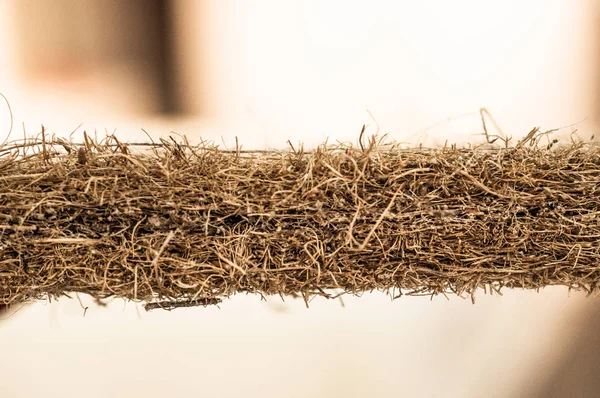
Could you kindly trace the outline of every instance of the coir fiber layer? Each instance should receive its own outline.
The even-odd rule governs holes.
[[[291,145],[286,151],[223,150],[211,144],[189,145],[187,140],[165,139],[153,144],[123,144],[114,136],[78,144],[43,135],[33,139],[9,142],[0,147],[0,304],[15,304],[80,292],[99,298],[112,296],[145,302],[150,308],[210,304],[237,293],[310,297],[315,294],[330,297],[336,293],[358,294],[377,289],[398,294],[445,294],[472,295],[480,287],[491,293],[504,287],[534,289],[556,284],[591,293],[597,292],[600,278],[600,150],[595,145],[572,141],[567,145],[542,145],[543,134],[532,135],[515,146],[485,146],[474,148],[407,149],[373,138],[368,143],[323,145],[310,152]]]

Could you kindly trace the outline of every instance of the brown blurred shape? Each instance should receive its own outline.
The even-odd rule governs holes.
[[[182,108],[178,100],[178,83],[175,69],[173,65],[171,11],[170,0],[57,0],[50,2],[41,2],[34,0],[21,0],[14,5],[18,29],[17,40],[17,58],[23,79],[36,84],[48,84],[62,86],[74,85],[82,90],[101,90],[123,95],[120,91],[132,91],[130,105],[140,112],[178,113]]]

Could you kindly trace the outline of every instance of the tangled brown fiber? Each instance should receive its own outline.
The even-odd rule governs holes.
[[[390,291],[395,297],[402,294],[442,294],[473,295],[478,288],[497,293],[502,287],[537,289],[553,284],[593,293],[600,289],[600,149],[591,144],[573,140],[567,145],[542,144],[543,134],[535,130],[514,146],[489,144],[475,148],[402,149],[398,144],[373,137],[367,143],[323,145],[310,152],[291,145],[288,151],[223,150],[212,144],[190,145],[185,137],[179,141],[172,137],[150,144],[122,144],[114,135],[95,141],[86,136],[83,145],[44,135],[0,146],[0,304],[13,304],[82,292],[99,299],[112,296],[145,302],[150,309],[213,304],[236,293],[256,293],[263,295],[302,296],[307,302],[313,294],[332,298],[334,293],[358,294],[373,290]]]

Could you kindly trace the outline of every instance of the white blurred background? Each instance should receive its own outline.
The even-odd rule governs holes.
[[[124,141],[148,140],[142,127],[155,138],[177,132],[196,142],[202,138],[232,146],[236,135],[244,147],[285,148],[287,139],[312,146],[327,139],[356,141],[363,123],[401,142],[434,146],[445,142],[476,143],[484,141],[478,110],[487,106],[504,133],[518,140],[536,125],[546,130],[576,124],[558,133],[565,139],[576,129],[579,137],[587,140],[597,130],[600,115],[600,3],[595,0],[316,1],[235,0],[0,0],[0,92],[9,99],[14,117],[12,139],[39,133],[41,123],[58,136],[67,136],[82,122],[79,132],[114,132]],[[39,303],[5,315],[0,324],[0,393],[6,397],[130,396],[301,397],[352,397],[393,395],[455,397],[600,396],[598,359],[598,300],[553,287],[540,292],[506,291],[502,297],[478,295],[476,305],[459,298],[403,298],[392,303],[384,294],[373,293],[339,303],[316,298],[308,311],[301,300],[270,298],[267,303],[254,296],[237,296],[215,308],[146,313],[134,303],[113,302],[102,308],[86,297],[49,304]],[[6,138],[11,123],[7,106],[0,105],[0,141]]]

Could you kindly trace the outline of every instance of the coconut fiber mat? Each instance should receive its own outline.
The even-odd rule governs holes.
[[[210,143],[190,145],[187,139],[170,137],[153,143],[124,144],[113,135],[98,141],[87,136],[81,144],[42,134],[36,137],[4,143],[0,148],[0,304],[11,305],[33,300],[47,300],[74,293],[86,293],[97,299],[116,297],[143,302],[148,309],[215,304],[232,295],[242,293],[303,297],[306,302],[315,295],[358,294],[376,289],[396,296],[451,294],[470,297],[480,288],[489,293],[506,288],[538,289],[552,284],[596,294],[600,277],[600,148],[574,139],[562,145],[536,129],[515,145],[506,142],[475,147],[407,148],[376,137],[353,144],[321,145],[309,151],[290,143],[287,150],[246,151],[240,146],[227,150]]]

